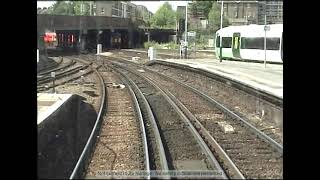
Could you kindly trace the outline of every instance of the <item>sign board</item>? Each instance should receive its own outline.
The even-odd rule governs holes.
[[[39,49],[37,49],[37,62],[39,62]]]
[[[266,25],[264,27],[264,31],[270,31],[270,26]]]
[[[51,77],[55,78],[53,77],[55,77],[55,72],[51,72]]]
[[[208,47],[214,47],[214,39],[208,39]]]
[[[188,36],[195,36],[196,34],[196,32],[192,31],[190,32],[188,32]]]

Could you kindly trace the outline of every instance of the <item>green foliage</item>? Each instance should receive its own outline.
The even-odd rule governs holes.
[[[212,7],[208,16],[209,25],[212,29],[214,32],[218,30],[219,29],[220,29],[221,16],[220,12],[221,14],[221,6],[219,5],[215,2],[212,5]],[[229,25],[230,24],[227,18],[224,15],[223,20],[223,25],[221,26],[225,27]]]
[[[176,20],[180,21],[178,20],[182,19],[185,19],[185,11],[177,11],[176,14]]]
[[[173,10],[171,5],[167,2],[165,2],[156,12],[152,17],[150,21],[151,23],[151,27],[162,28],[175,28],[175,24],[176,14],[174,10]]]
[[[144,48],[148,49],[150,47],[154,47],[156,49],[160,49],[160,45],[156,42],[155,41],[151,41],[149,42],[145,42],[144,44]]]
[[[90,3],[87,1],[73,1],[72,4],[73,2],[73,6],[75,10],[75,15],[90,15]]]
[[[51,8],[50,14],[63,15],[90,15],[90,2],[88,1],[56,1],[56,3],[52,5],[49,9]]]
[[[174,42],[173,41],[168,43],[164,43],[160,44],[154,41],[149,41],[151,42],[145,42],[144,44],[144,48],[148,49],[150,47],[154,47],[156,49],[178,49],[179,47],[179,45]]]
[[[190,8],[191,14],[195,15],[200,12],[204,14],[203,15],[207,18],[213,3],[213,1],[193,1]]]
[[[179,45],[174,42],[168,42],[170,43],[161,44],[161,46],[166,48],[167,49],[178,49],[179,47]]]

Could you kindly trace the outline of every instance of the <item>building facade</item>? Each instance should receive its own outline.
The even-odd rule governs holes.
[[[137,19],[147,21],[150,19],[153,14],[144,6],[142,5],[137,5],[132,3],[128,1],[94,1],[92,6],[92,14],[95,16],[106,16],[117,17],[126,18]]]
[[[284,23],[283,22],[283,1],[263,1],[259,3],[258,8],[258,24],[264,24],[265,18],[265,16],[264,16],[266,13],[266,19],[268,24]]]
[[[283,23],[283,1],[257,1],[240,0],[236,1],[223,1],[223,9],[224,17],[225,15],[228,19],[231,25],[236,25],[257,24],[264,24],[265,22],[265,14],[266,16],[267,24],[270,24]],[[221,1],[217,2],[221,5]]]

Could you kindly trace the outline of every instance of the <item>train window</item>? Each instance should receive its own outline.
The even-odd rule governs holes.
[[[232,42],[232,37],[222,37],[222,48],[231,48]]]
[[[264,38],[262,37],[245,38],[243,38],[245,37],[241,38],[241,49],[262,49],[263,51],[264,47]]]
[[[280,44],[280,38],[267,38],[266,47],[267,45],[267,50],[279,50]]]
[[[216,47],[220,47],[220,36],[217,36],[216,41]]]
[[[259,49],[264,50],[264,38],[262,37],[258,37],[256,38],[241,38],[241,49]],[[280,44],[280,38],[267,38],[266,47],[267,50],[279,50]]]
[[[283,34],[282,32],[281,43],[281,58],[283,61]]]

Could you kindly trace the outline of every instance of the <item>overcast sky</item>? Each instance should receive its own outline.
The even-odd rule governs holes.
[[[158,9],[165,1],[130,1],[133,3],[139,5],[143,5],[147,7],[149,11],[155,13]],[[169,2],[172,6],[175,11],[177,7],[178,6],[185,6],[187,1],[166,1]],[[48,7],[52,5],[55,1],[37,1],[37,7],[41,7],[42,8],[44,7]]]

